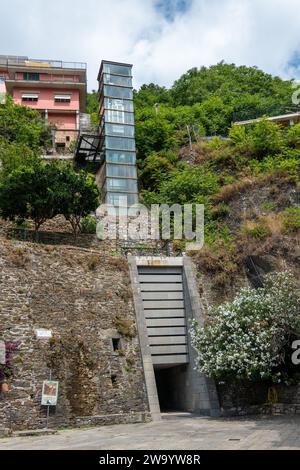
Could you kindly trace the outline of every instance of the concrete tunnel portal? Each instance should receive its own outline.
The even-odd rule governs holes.
[[[149,406],[153,419],[160,419],[160,413],[167,411],[183,411],[206,415],[219,415],[219,405],[214,383],[195,369],[195,352],[192,347],[189,329],[189,324],[193,318],[201,322],[201,305],[192,267],[190,260],[186,257],[130,257],[129,261],[131,281],[133,289],[139,339],[141,348]]]

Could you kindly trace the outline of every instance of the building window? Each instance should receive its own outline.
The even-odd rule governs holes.
[[[54,98],[55,103],[70,103],[71,99],[71,96],[69,95],[55,95]]]
[[[106,153],[106,161],[109,163],[116,163],[129,164],[134,165],[136,162],[136,156],[134,152],[125,152],[119,151],[107,150]]]
[[[135,165],[128,166],[126,165],[115,165],[107,164],[107,176],[112,177],[136,178],[137,178],[136,168]]]
[[[133,192],[137,192],[137,184],[136,180],[130,179],[111,178],[107,178],[106,181],[108,191],[109,190],[117,190]]]
[[[138,198],[137,194],[126,194],[110,192],[106,194],[106,202],[109,204],[121,206],[125,206],[132,205],[138,203]]]
[[[109,63],[111,64],[104,64],[104,65],[103,69],[105,73],[112,74],[127,76],[131,77],[131,66],[128,66],[120,64],[113,64]]]
[[[128,112],[116,110],[106,110],[105,113],[105,118],[106,122],[118,123],[125,124],[134,124],[134,114]]]
[[[126,138],[110,136],[106,136],[105,141],[106,148],[109,149],[124,150],[135,151],[135,140],[130,138]]]
[[[134,137],[134,126],[126,125],[122,125],[116,124],[106,123],[105,129],[106,135],[112,135],[112,136],[116,135],[128,137]]]
[[[104,85],[104,95],[109,97],[116,98],[121,98],[133,100],[133,92],[131,88],[126,88],[115,86],[108,85]]]
[[[65,149],[65,145],[66,146],[64,142],[60,142],[56,143],[56,148],[59,149]]]
[[[104,107],[107,109],[118,110],[122,111],[133,112],[134,106],[133,108],[133,103],[134,102],[121,99],[104,97]]]
[[[130,77],[118,76],[119,75],[104,74],[104,83],[110,85],[114,85],[127,87],[131,87],[132,85],[132,80]]]
[[[70,136],[66,136],[66,142],[70,142]]]
[[[22,94],[22,102],[38,102],[38,94]]]
[[[24,80],[33,81],[39,81],[40,79],[40,74],[38,73],[24,72],[23,74],[23,78]]]

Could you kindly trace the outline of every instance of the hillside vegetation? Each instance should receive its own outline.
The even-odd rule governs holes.
[[[300,147],[300,124],[286,129],[266,120],[249,126],[233,126],[232,121],[291,112],[292,83],[267,74],[257,69],[221,63],[210,68],[192,69],[185,74],[168,90],[153,84],[143,86],[135,93],[136,129],[139,181],[143,203],[205,203],[205,248],[195,256],[200,269],[213,275],[215,286],[222,287],[231,282],[250,257],[266,255],[283,256],[287,264],[296,268],[299,263],[299,249],[300,210],[299,203]],[[184,243],[177,242],[177,247],[184,248]]]

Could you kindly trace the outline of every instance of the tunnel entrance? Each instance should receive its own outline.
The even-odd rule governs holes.
[[[187,399],[188,389],[187,374],[188,364],[171,366],[155,366],[154,369],[155,376],[160,409],[161,412],[181,411],[189,411]]]

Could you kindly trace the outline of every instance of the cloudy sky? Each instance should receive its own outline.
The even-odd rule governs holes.
[[[0,54],[19,55],[26,55],[32,58],[62,59],[68,61],[83,61],[88,63],[89,89],[95,88],[97,73],[101,59],[129,62],[134,64],[135,87],[139,86],[143,83],[155,82],[169,87],[174,80],[191,67],[214,64],[222,60],[238,64],[255,65],[273,74],[288,77],[300,78],[300,49],[299,0],[12,0],[8,1],[0,0],[1,14],[0,42],[1,46]]]

